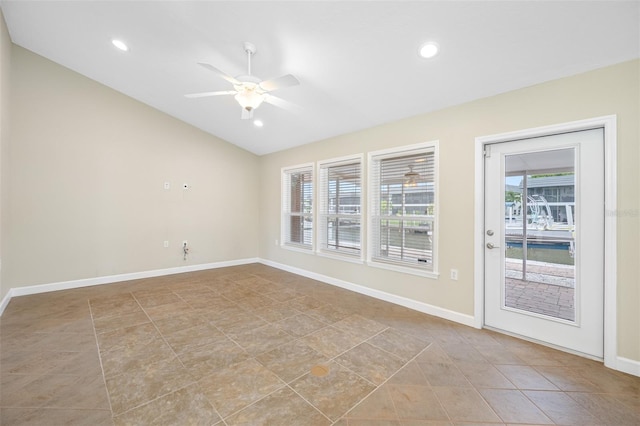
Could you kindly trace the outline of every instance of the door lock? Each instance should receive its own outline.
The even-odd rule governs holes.
[[[487,230],[486,233],[488,236],[492,236],[494,235],[494,231],[492,230]]]

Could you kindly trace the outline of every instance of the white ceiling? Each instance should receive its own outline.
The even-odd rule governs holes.
[[[283,1],[4,1],[0,2],[13,42],[125,94],[247,150],[260,155],[328,138],[492,95],[640,57],[640,1],[353,1]],[[243,41],[253,42],[258,50],[252,61],[252,73],[265,80],[290,73],[299,79],[300,85],[279,90],[273,94],[297,105],[288,111],[265,103],[254,112],[266,124],[259,129],[249,120],[240,120],[241,109],[232,96],[186,99],[184,93],[233,89],[228,82],[196,64],[204,61],[233,76],[247,73]],[[435,59],[421,59],[416,52],[424,41],[437,41],[442,51]],[[111,38],[119,38],[129,44],[130,52],[117,51],[111,44]]]

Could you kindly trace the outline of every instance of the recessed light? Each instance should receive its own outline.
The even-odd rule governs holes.
[[[260,120],[254,120],[253,124],[257,127],[263,127],[264,123]]]
[[[421,57],[426,58],[432,58],[438,54],[439,48],[438,44],[434,42],[428,42],[424,44],[423,44],[419,52]]]
[[[122,41],[117,39],[113,39],[112,42],[113,45],[120,50],[125,51],[125,52],[129,50],[128,46]]]

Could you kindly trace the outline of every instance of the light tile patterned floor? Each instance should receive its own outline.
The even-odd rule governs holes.
[[[640,379],[604,368],[599,363],[484,330],[477,330],[396,306],[272,268],[257,264],[14,298],[0,319],[0,424],[5,425],[340,425],[572,424],[579,425],[640,425]],[[320,365],[326,368],[318,375],[311,374],[312,367]]]

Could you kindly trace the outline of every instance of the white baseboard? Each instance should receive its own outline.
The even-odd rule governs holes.
[[[640,361],[637,361],[622,357],[618,356],[616,360],[616,364],[614,368],[619,371],[636,376],[640,377]]]
[[[154,270],[114,275],[83,279],[38,285],[11,288],[2,300],[0,304],[0,316],[4,311],[12,297],[57,291],[119,282],[147,278],[177,274],[181,273],[198,271],[261,262],[258,258],[243,259],[185,266]]]
[[[9,290],[0,303],[0,317],[8,305],[13,295],[13,289],[9,289]]]
[[[264,259],[259,259],[262,264],[273,267],[339,287],[385,301],[424,313],[449,320],[475,328],[474,316],[464,314],[435,306],[400,296],[341,280],[328,276],[312,272],[302,269]]]

